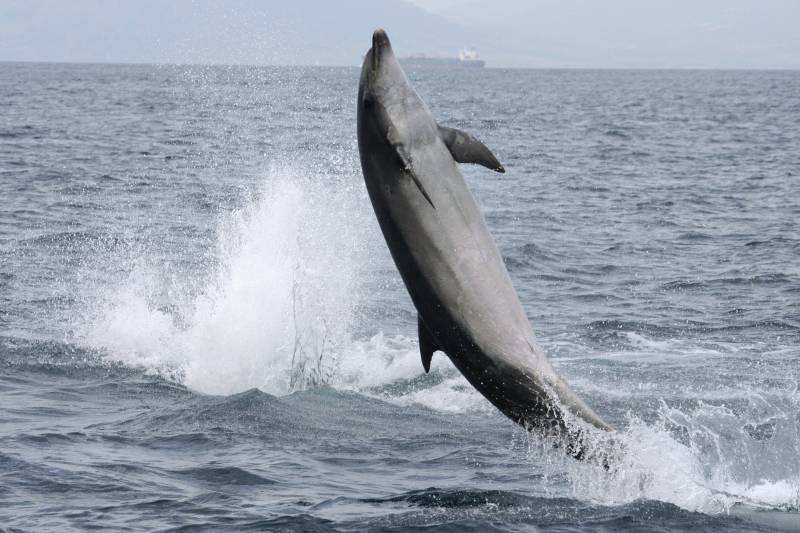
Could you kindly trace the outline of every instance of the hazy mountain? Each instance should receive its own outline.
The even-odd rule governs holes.
[[[491,66],[578,67],[627,67],[800,68],[800,2],[791,0],[320,0],[0,0],[0,60],[49,61],[307,64],[357,64],[369,45],[372,29],[385,26],[400,54],[455,55],[463,46],[476,46]]]
[[[379,25],[387,29],[396,47],[404,53],[418,52],[455,54],[469,39],[469,33],[457,24],[402,0],[232,0],[226,2],[207,0],[0,0],[0,60],[35,61],[229,63],[304,64],[357,64],[369,45],[372,31]]]
[[[473,30],[474,34],[492,37],[482,40],[482,55],[494,63],[530,66],[623,67],[646,68],[672,67],[749,68],[800,68],[800,3],[795,0],[464,0],[412,0],[417,4]]]

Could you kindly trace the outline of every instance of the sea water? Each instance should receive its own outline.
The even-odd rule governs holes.
[[[798,530],[800,522],[800,72],[499,70],[410,72],[411,79],[441,124],[466,130],[487,143],[508,171],[502,175],[469,165],[461,168],[486,218],[539,340],[560,374],[599,414],[619,429],[624,451],[610,470],[569,459],[503,417],[437,352],[430,374],[423,373],[416,335],[416,315],[379,230],[361,176],[354,128],[359,69],[24,64],[0,64],[0,530],[114,529],[419,530],[428,527],[462,530]]]

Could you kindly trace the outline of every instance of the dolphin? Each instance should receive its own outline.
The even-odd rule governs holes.
[[[357,107],[357,136],[362,170],[370,198],[385,240],[418,314],[419,345],[423,367],[428,373],[433,353],[440,350],[481,394],[512,420],[532,431],[555,437],[557,446],[564,444],[569,454],[579,459],[587,456],[587,432],[612,428],[588,407],[557,374],[540,348],[488,227],[456,163],[474,163],[502,173],[505,169],[485,145],[468,133],[439,125],[423,100],[415,92],[394,54],[387,34],[380,28],[373,33],[372,46],[365,55],[360,79]]]

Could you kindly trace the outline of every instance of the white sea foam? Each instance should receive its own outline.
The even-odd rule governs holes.
[[[394,383],[411,381],[424,375],[418,346],[416,341],[404,336],[388,337],[380,333],[369,339],[354,342],[344,351],[332,383],[336,387],[358,391],[402,405],[419,404],[436,410],[448,412],[491,411],[492,407],[466,380],[455,368],[447,357],[441,354],[435,354],[431,363],[431,373],[436,378],[428,383],[384,390],[381,386]]]
[[[632,415],[620,432],[598,436],[598,448],[609,450],[608,470],[596,462],[575,461],[534,435],[524,435],[525,452],[534,469],[544,468],[544,476],[567,477],[569,497],[610,506],[626,504],[639,500],[654,500],[670,503],[687,510],[711,514],[726,513],[741,509],[766,509],[796,512],[800,509],[800,476],[797,465],[784,462],[794,455],[779,442],[753,446],[779,452],[782,460],[770,469],[769,462],[776,458],[759,456],[756,449],[742,449],[742,439],[734,441],[724,435],[730,430],[724,422],[715,425],[696,412],[686,413],[688,422],[692,427],[686,439],[678,439],[670,429],[672,412],[665,408],[656,422],[646,423]],[[760,475],[748,476],[751,471]],[[749,470],[741,463],[748,463]]]

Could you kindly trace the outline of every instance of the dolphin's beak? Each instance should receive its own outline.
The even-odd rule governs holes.
[[[386,52],[391,53],[392,51],[391,44],[387,35],[383,29],[380,28],[374,31],[372,41],[372,52],[371,57],[373,70],[377,70],[380,64],[381,59]]]

